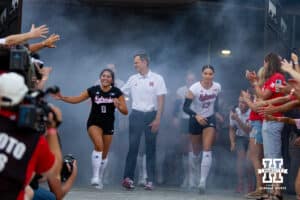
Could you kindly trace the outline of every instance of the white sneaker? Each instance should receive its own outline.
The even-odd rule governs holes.
[[[199,188],[199,192],[200,194],[204,194],[206,189],[206,185],[205,181],[200,181],[198,188]]]
[[[103,184],[101,180],[99,180],[98,185],[95,186],[96,189],[98,189],[102,190],[103,188]]]
[[[183,188],[187,188],[189,186],[189,182],[187,174],[184,178],[184,179],[180,187]]]
[[[98,186],[99,184],[99,177],[92,177],[91,180],[91,185],[94,186]]]
[[[147,182],[145,178],[139,178],[138,183],[139,186],[145,186]]]

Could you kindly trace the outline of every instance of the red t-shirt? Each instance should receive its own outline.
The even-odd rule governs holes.
[[[51,151],[50,152],[49,146],[44,136],[41,136],[39,141],[29,162],[28,167],[26,173],[26,178],[24,183],[24,187],[29,184],[34,174],[34,172],[38,174],[41,174],[47,172],[54,164],[55,158]],[[24,198],[24,190],[22,190],[19,194],[17,200],[23,200]]]
[[[262,121],[263,119],[263,117],[256,112],[255,112],[251,110],[249,117],[249,120],[252,121],[259,121],[257,120]]]
[[[268,90],[272,92],[272,95],[266,100],[271,99],[273,99],[277,97],[281,97],[285,95],[284,94],[279,92],[276,92],[276,88],[275,86],[276,80],[281,80],[281,83],[284,84],[285,84],[285,78],[283,74],[279,73],[275,73],[265,82],[263,87],[262,89],[263,91]],[[281,113],[275,113],[271,116],[278,117],[283,116],[283,114]],[[274,106],[278,106],[283,104],[274,104]]]

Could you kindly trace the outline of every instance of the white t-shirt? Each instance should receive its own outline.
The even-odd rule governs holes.
[[[132,100],[132,109],[139,110],[137,111],[147,112],[157,110],[157,96],[168,94],[167,93],[166,85],[162,76],[149,70],[149,72],[145,75],[144,76],[138,73],[139,74],[132,75],[121,89],[126,95],[127,95],[131,94]]]
[[[232,120],[231,117],[232,116],[229,116],[230,122],[230,126],[237,129],[236,131],[236,135],[239,136],[248,137],[248,134],[241,129],[243,128],[241,128],[236,120]],[[238,116],[243,123],[248,124],[249,120],[250,110],[249,108],[245,113],[241,113],[241,110],[238,108],[235,109]]]
[[[194,97],[193,104],[194,102],[194,111],[198,114],[204,117],[209,117],[213,115],[215,111],[214,110],[214,105],[218,95],[221,91],[221,86],[219,83],[213,82],[212,86],[208,89],[205,89],[201,84],[199,80],[198,82],[193,84],[190,88],[189,90],[191,91]]]

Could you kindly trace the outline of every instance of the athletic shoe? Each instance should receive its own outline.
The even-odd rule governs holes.
[[[99,184],[99,177],[92,177],[91,180],[91,185],[94,186],[98,186]]]
[[[103,190],[101,189],[103,189],[103,185],[102,180],[100,180],[98,185],[94,187],[97,189]]]
[[[139,178],[138,185],[139,186],[145,186],[146,182],[147,182],[145,178]]]
[[[153,187],[153,183],[151,182],[147,182],[144,187],[145,190],[153,190],[154,188]]]
[[[188,177],[186,176],[183,181],[183,182],[180,187],[183,188],[187,188],[189,185]]]
[[[258,199],[263,198],[266,194],[264,190],[255,189],[257,190],[250,192],[244,196],[247,198],[250,199]]]
[[[206,183],[204,181],[200,181],[200,183],[198,187],[199,188],[199,192],[200,194],[204,194],[206,190]]]
[[[133,184],[133,180],[131,180],[131,179],[127,177],[127,178],[124,179],[122,183],[122,186],[126,188],[127,189],[134,189],[135,188]]]

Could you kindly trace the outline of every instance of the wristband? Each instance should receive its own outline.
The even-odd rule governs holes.
[[[298,65],[299,64],[298,60],[297,62],[294,62],[294,65]]]

